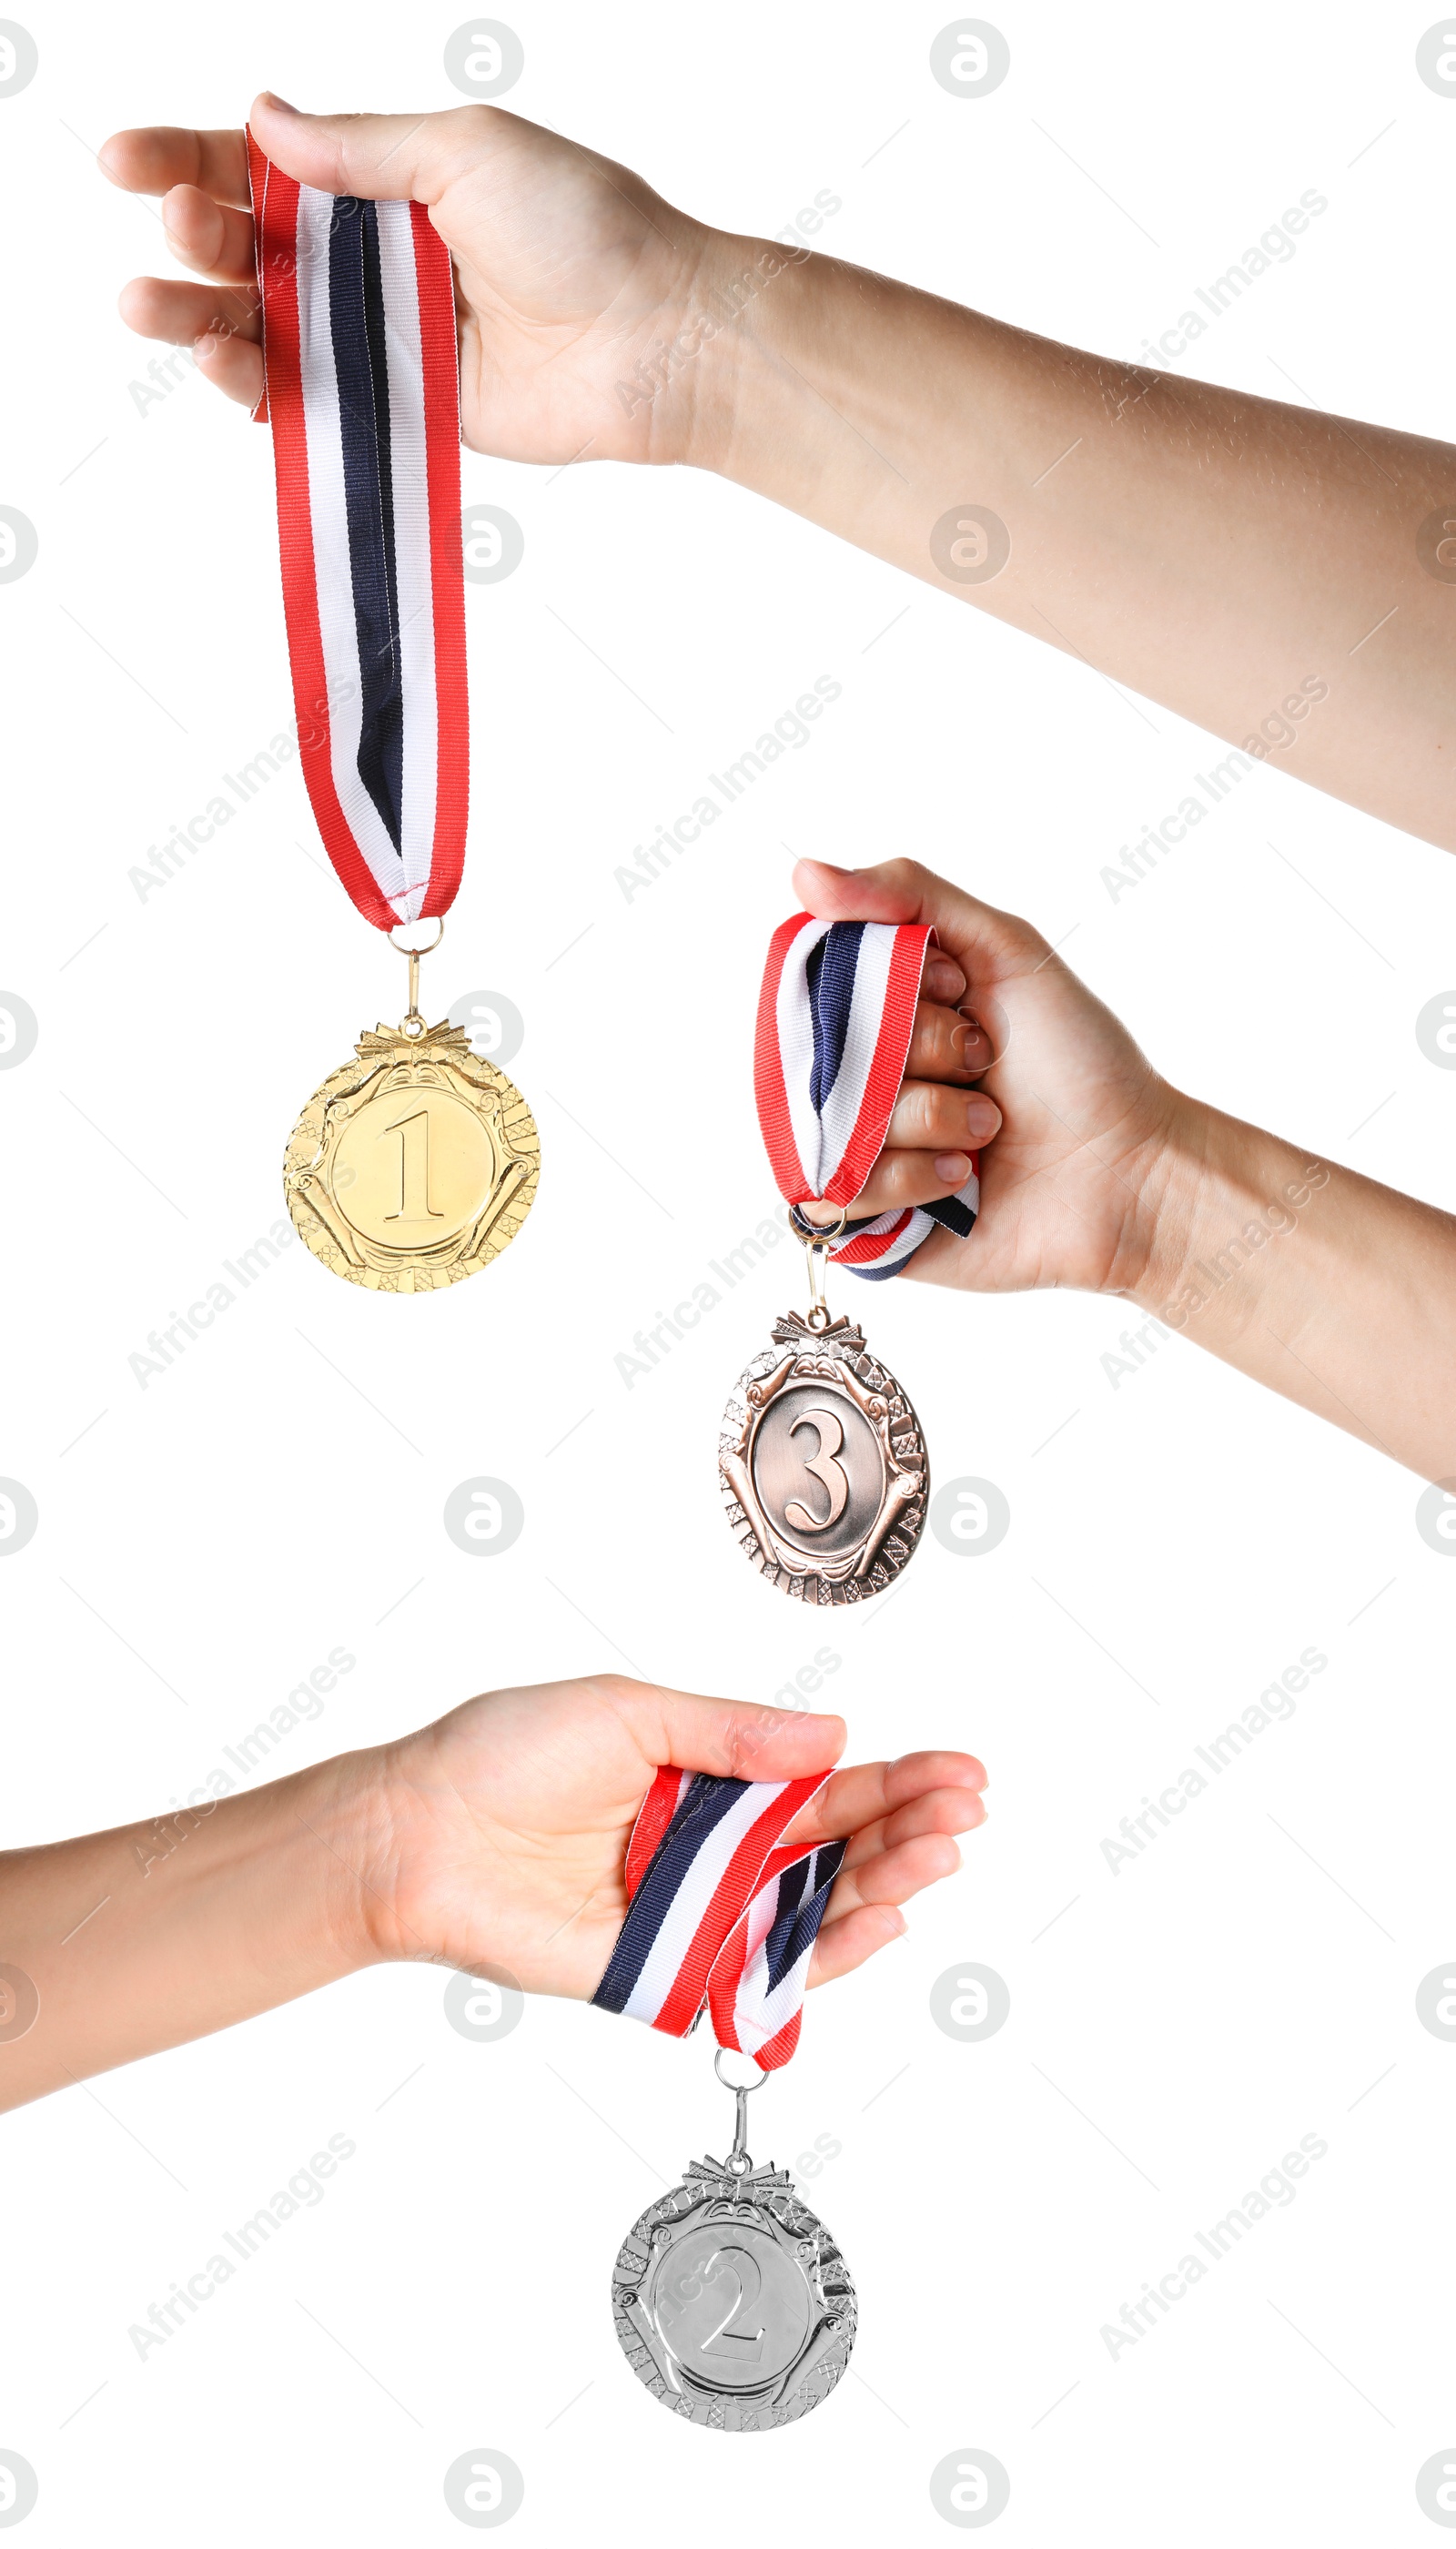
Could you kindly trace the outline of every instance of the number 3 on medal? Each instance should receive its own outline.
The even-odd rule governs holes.
[[[791,1439],[807,1424],[819,1430],[819,1443],[814,1455],[804,1459],[804,1468],[823,1483],[828,1495],[828,1511],[817,1519],[800,1502],[785,1505],[785,1521],[797,1529],[818,1532],[828,1529],[841,1515],[848,1499],[849,1485],[846,1473],[834,1456],[843,1449],[844,1435],[841,1421],[829,1408],[815,1406],[800,1416],[789,1430]]]

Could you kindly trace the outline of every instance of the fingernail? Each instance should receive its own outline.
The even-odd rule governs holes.
[[[986,1137],[999,1128],[1002,1120],[1000,1111],[993,1100],[977,1091],[966,1100],[966,1118],[967,1128],[972,1137]]]
[[[942,1181],[957,1187],[965,1182],[971,1172],[971,1162],[966,1155],[955,1153],[936,1156],[933,1163],[935,1174]]]
[[[289,102],[281,98],[277,93],[268,91],[262,93],[262,103],[275,110],[294,116],[300,112]]]
[[[886,1907],[891,1909],[891,1915],[895,1926],[894,1935],[904,1935],[907,1932],[909,1926],[905,1914],[896,1907]]]
[[[211,359],[213,351],[219,341],[215,332],[209,331],[197,337],[193,346],[194,358],[199,362],[205,362]]]

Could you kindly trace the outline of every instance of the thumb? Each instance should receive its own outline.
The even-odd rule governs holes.
[[[320,191],[374,200],[417,200],[433,206],[464,167],[489,155],[496,127],[514,126],[519,119],[477,106],[425,115],[306,114],[266,91],[253,102],[249,128],[263,153],[289,176]]]
[[[847,1735],[843,1720],[833,1715],[818,1715],[683,1694],[651,1685],[623,1682],[617,1699],[645,1757],[654,1763],[748,1780],[788,1780],[827,1771],[841,1752]]]
[[[1042,963],[1052,950],[1030,923],[981,900],[912,860],[897,859],[853,872],[813,860],[799,861],[792,880],[808,910],[819,918],[931,925],[942,948],[955,958],[970,979],[989,970],[1016,971]]]

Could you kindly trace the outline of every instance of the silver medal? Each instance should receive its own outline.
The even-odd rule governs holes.
[[[734,2145],[725,2161],[690,2162],[680,2185],[648,2207],[626,2236],[613,2273],[613,2312],[619,2341],[638,2379],[672,2411],[704,2426],[728,2431],[760,2431],[795,2420],[823,2402],[842,2376],[855,2337],[857,2315],[854,2289],[842,2256],[828,2231],[796,2196],[789,2172],[753,2162],[745,2147],[747,2090],[738,2088]]]

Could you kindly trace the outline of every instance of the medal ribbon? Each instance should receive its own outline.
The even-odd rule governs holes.
[[[749,2054],[767,2071],[785,2065],[797,2047],[811,1951],[846,1845],[842,1840],[808,1848],[779,1838],[825,1783],[823,1775],[784,1782],[750,1782],[666,1768],[659,1770],[633,1826],[626,1864],[629,1913],[593,2001],[597,2007],[635,2017],[677,2037],[691,2031],[707,2003],[719,2046]]]
[[[907,1062],[931,927],[917,924],[831,923],[800,913],[780,925],[771,942],[758,1004],[754,1078],[760,1128],[779,1190],[793,1207],[815,1198],[847,1208],[861,1192],[882,1148]],[[848,1223],[828,1248],[829,1257],[865,1279],[883,1280],[899,1273],[937,1226],[968,1237],[979,1209],[979,1156],[972,1154],[972,1175],[956,1196]],[[796,1225],[807,1238],[815,1232],[796,1210]]]
[[[339,197],[298,183],[266,159],[247,135],[266,388],[254,417],[272,425],[284,603],[302,766],[319,828],[335,870],[360,912],[379,929],[447,912],[461,881],[468,796],[468,730],[461,541],[457,340],[450,255],[422,204]]]

